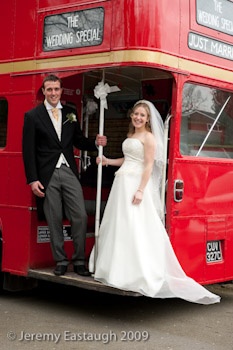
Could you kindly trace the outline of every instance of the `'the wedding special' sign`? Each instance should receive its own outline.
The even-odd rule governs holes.
[[[233,35],[233,2],[228,0],[197,0],[196,5],[196,19],[198,24],[208,27],[215,30],[220,31],[226,34]]]
[[[231,36],[233,36],[233,2],[229,0],[196,0],[196,20],[199,25],[204,26],[210,28],[219,32],[219,31]],[[229,60],[233,60],[233,45],[227,42],[218,40],[198,33],[189,32],[188,37],[188,47],[193,50],[199,51],[205,53]]]
[[[100,45],[103,41],[104,19],[104,8],[102,7],[88,9],[66,13],[57,14],[48,16],[45,17],[44,21],[43,44],[43,51],[52,51],[76,48]]]

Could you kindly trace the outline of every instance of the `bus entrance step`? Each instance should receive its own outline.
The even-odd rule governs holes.
[[[72,271],[68,271],[64,276],[55,276],[53,272],[54,267],[50,268],[30,269],[28,272],[28,276],[37,279],[46,280],[52,282],[69,285],[74,286],[81,288],[86,289],[113,294],[129,296],[141,296],[141,294],[136,292],[126,291],[111,287],[105,285],[100,282],[94,280],[93,276],[85,277],[78,275]]]

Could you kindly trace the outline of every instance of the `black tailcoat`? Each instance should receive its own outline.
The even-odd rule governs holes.
[[[23,133],[23,157],[27,182],[29,184],[34,181],[39,180],[46,189],[53,173],[61,153],[63,153],[71,169],[78,178],[78,170],[74,156],[73,147],[83,150],[92,151],[96,150],[95,140],[91,140],[83,136],[79,122],[73,122],[67,121],[67,114],[75,112],[69,107],[63,105],[62,112],[62,125],[61,142],[59,139],[49,115],[43,103],[42,104],[31,110],[25,113]],[[38,217],[42,218],[43,201],[37,197]]]

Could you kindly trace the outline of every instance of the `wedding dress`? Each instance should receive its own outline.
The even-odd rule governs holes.
[[[165,229],[158,215],[154,201],[152,179],[150,179],[144,191],[142,202],[138,205],[132,204],[133,195],[139,187],[144,166],[144,147],[140,140],[135,138],[127,138],[123,143],[124,162],[115,175],[114,182],[108,200],[100,228],[98,242],[98,253],[94,278],[107,285],[124,290],[137,292],[149,297],[162,298],[178,297],[189,301],[204,304],[212,304],[220,301],[220,297],[210,292],[186,275],[182,269],[176,257]],[[89,270],[93,273],[94,265],[94,247],[89,260]]]

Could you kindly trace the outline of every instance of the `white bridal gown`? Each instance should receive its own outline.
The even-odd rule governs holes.
[[[100,228],[98,243],[98,255],[96,263],[95,279],[107,285],[124,290],[137,292],[149,297],[162,298],[178,297],[194,303],[209,304],[219,302],[221,298],[207,290],[185,274],[176,257],[165,229],[157,213],[153,199],[152,179],[150,179],[145,189],[142,202],[138,205],[132,205],[133,196],[139,187],[144,164],[144,145],[136,138],[127,138],[123,143],[124,162],[115,175],[114,182],[108,200]],[[89,260],[89,269],[93,273],[94,257],[94,247]]]

